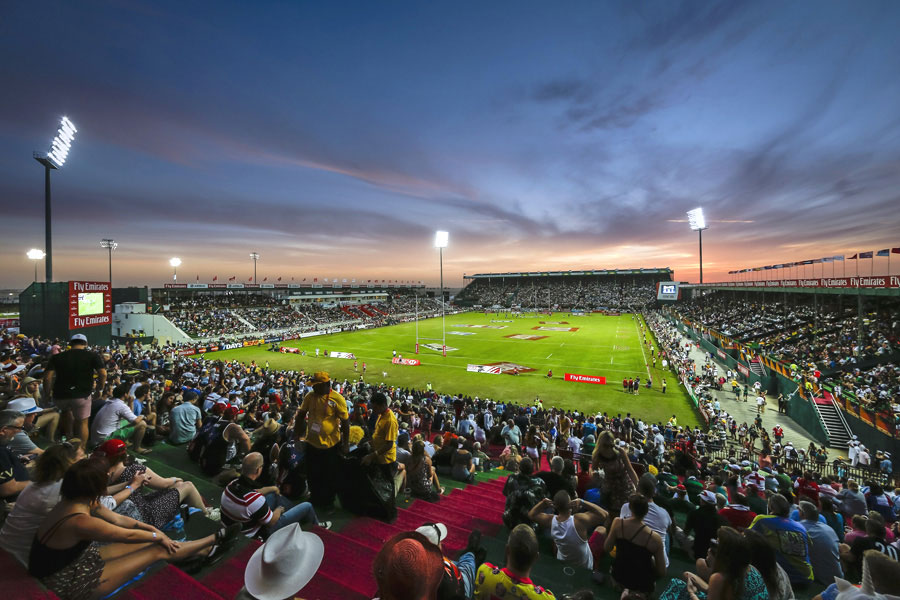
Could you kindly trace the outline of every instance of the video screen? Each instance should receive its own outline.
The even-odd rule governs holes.
[[[675,294],[676,292],[676,286],[674,285],[662,285],[661,288],[661,293],[664,294]]]
[[[104,294],[101,292],[93,292],[89,293],[78,293],[78,316],[84,316],[100,314],[104,313]]]

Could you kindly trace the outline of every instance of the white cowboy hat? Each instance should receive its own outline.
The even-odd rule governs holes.
[[[278,530],[270,536],[266,543],[256,550],[248,562],[245,571],[245,588],[257,600],[281,600],[293,596],[309,582],[318,570],[324,555],[324,544],[318,536],[310,532],[303,532],[296,523]]]

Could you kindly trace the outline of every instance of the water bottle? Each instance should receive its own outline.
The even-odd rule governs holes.
[[[184,527],[184,520],[179,512],[171,522],[171,527],[169,536],[172,540],[181,542],[186,540],[186,533]]]

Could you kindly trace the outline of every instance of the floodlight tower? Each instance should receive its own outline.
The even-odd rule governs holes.
[[[703,284],[703,269],[702,246],[702,231],[708,228],[703,211],[703,208],[697,208],[687,212],[690,229],[698,232],[699,240],[699,282]]]
[[[258,284],[257,273],[257,262],[260,257],[259,253],[253,252],[248,255],[253,260],[254,268],[254,274],[253,279],[254,283]]]
[[[446,340],[445,317],[444,289],[443,280],[443,270],[442,257],[443,249],[448,246],[449,234],[447,231],[436,231],[435,237],[434,246],[439,249],[440,263],[440,292],[442,319],[442,354],[446,357]]]
[[[38,249],[31,249],[25,254],[30,260],[34,261],[34,282],[37,283],[37,261],[43,259],[46,255],[42,250]]]
[[[114,239],[105,239],[107,238],[101,240],[101,247],[108,250],[109,279],[110,287],[112,283],[112,278],[111,257],[112,251],[116,249],[118,244]]]
[[[45,169],[45,281],[49,283],[52,279],[52,255],[51,200],[50,172],[63,166],[65,162],[77,129],[65,115],[61,119],[59,128],[56,137],[52,140],[50,150],[46,153],[33,152],[33,156]]]
[[[170,258],[169,264],[173,267],[173,281],[177,283],[177,267],[181,265],[182,263],[181,259],[177,257]]]

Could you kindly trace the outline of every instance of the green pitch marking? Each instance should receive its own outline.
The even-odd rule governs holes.
[[[267,361],[272,368],[312,371],[326,370],[336,379],[358,379],[362,372],[362,362],[367,363],[366,382],[423,389],[429,381],[437,391],[529,404],[539,395],[545,405],[582,411],[629,412],[649,422],[665,420],[675,413],[683,425],[697,424],[697,417],[674,374],[647,364],[648,350],[640,337],[638,324],[630,315],[612,316],[595,315],[572,318],[565,312],[551,316],[541,315],[542,320],[564,320],[580,329],[573,332],[542,331],[546,338],[526,341],[506,338],[510,334],[529,332],[535,323],[529,318],[517,318],[504,329],[476,328],[477,336],[453,336],[453,346],[458,349],[445,357],[427,349],[415,355],[415,322],[388,327],[289,341],[281,345],[304,348],[308,355],[272,353],[259,346],[206,354],[207,359],[232,359],[264,365]],[[532,368],[534,372],[514,376],[466,372],[466,364],[485,364],[511,361]],[[447,331],[456,324],[489,325],[496,322],[496,316],[476,313],[446,316]],[[624,394],[621,384],[622,379],[639,376],[645,383],[648,372],[652,375],[653,389],[642,387],[639,395]],[[441,318],[419,321],[419,338],[441,339]],[[607,377],[608,385],[566,382],[562,378],[566,372]],[[316,346],[323,351],[353,352],[359,362],[358,371],[353,371],[353,361],[315,356]],[[422,366],[403,366],[390,363],[394,349],[405,358],[418,358]],[[667,394],[661,393],[661,381],[665,375],[668,385]],[[553,379],[546,378],[548,370],[553,370]],[[615,361],[609,356],[615,348]]]

